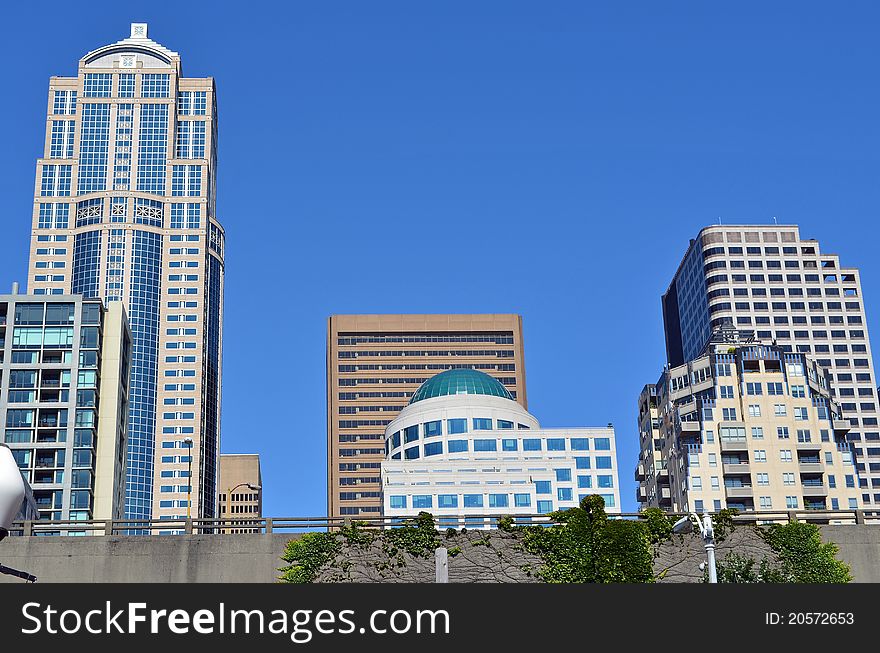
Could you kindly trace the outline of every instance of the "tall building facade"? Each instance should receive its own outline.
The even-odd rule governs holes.
[[[220,518],[227,519],[243,520],[243,524],[237,524],[231,528],[224,529],[224,532],[259,532],[259,529],[247,524],[247,519],[256,519],[262,517],[262,501],[263,493],[259,454],[221,454],[218,499]]]
[[[743,511],[831,510],[863,508],[853,456],[847,437],[851,422],[840,417],[841,408],[831,393],[830,372],[805,354],[788,352],[779,345],[763,345],[742,332],[726,328],[718,331],[701,356],[676,367],[666,368],[657,383],[645,387],[640,396],[640,455],[636,470],[637,498],[641,507],[657,507],[671,511],[715,512],[726,507]]]
[[[880,507],[880,428],[878,422],[876,383],[859,272],[856,268],[844,266],[837,255],[823,252],[816,240],[802,239],[797,226],[718,225],[705,228],[692,240],[662,301],[668,364],[675,368],[700,356],[713,331],[724,325],[751,331],[760,342],[778,345],[784,353],[803,353],[829,371],[832,392],[851,428],[847,436],[856,459],[860,499],[866,507]]]
[[[104,309],[100,300],[64,295],[45,297],[13,294],[0,296],[0,439],[10,449],[21,471],[33,491],[40,518],[58,520],[120,519],[124,509],[129,378],[132,340],[122,304],[116,303]]]
[[[484,371],[497,379],[523,408],[527,408],[522,323],[521,316],[508,314],[459,315],[399,315],[333,315],[328,320],[327,400],[328,412],[328,508],[330,516],[379,516],[382,507],[380,470],[384,454],[385,429],[404,407],[421,384],[440,371],[462,368]]]
[[[184,517],[192,484],[192,515],[216,516],[220,407],[224,257],[224,231],[215,216],[217,123],[214,79],[182,77],[180,55],[147,38],[146,24],[132,24],[130,38],[94,50],[81,58],[76,77],[51,77],[44,154],[37,162],[28,286],[33,295],[73,293],[126,305],[132,333],[132,360],[125,516],[130,519]],[[192,478],[188,478],[189,455],[193,455]],[[183,441],[192,437],[191,449]]]
[[[415,516],[423,510],[438,516],[440,527],[492,528],[493,524],[485,515],[535,515],[576,507],[586,495],[602,495],[608,513],[620,512],[615,440],[613,427],[542,428],[535,417],[523,408],[497,379],[473,369],[454,369],[437,374],[421,385],[401,412],[385,429],[385,459],[382,463],[383,515],[393,517]]]

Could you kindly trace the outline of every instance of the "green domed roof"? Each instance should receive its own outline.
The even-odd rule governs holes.
[[[409,405],[422,400],[437,397],[463,394],[495,396],[513,400],[513,396],[498,380],[487,374],[473,369],[451,369],[438,374],[425,381],[410,398]]]

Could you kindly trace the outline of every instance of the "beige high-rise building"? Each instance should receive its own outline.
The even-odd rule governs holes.
[[[434,315],[333,315],[328,319],[327,376],[328,434],[328,512],[330,516],[378,517],[382,509],[381,463],[385,456],[384,429],[408,403],[413,394],[424,381],[442,371],[455,368],[469,368],[483,371],[498,379],[522,407],[527,409],[524,355],[521,316],[512,314]]]
[[[784,353],[804,354],[830,373],[829,389],[851,427],[847,439],[854,456],[860,500],[867,507],[880,506],[880,417],[864,297],[858,268],[848,266],[837,254],[821,250],[819,241],[802,238],[797,225],[715,225],[702,229],[691,242],[662,301],[668,364],[675,368],[700,356],[712,332],[723,326],[753,333],[760,342],[777,344]]]
[[[226,519],[244,520],[262,517],[262,499],[263,493],[259,454],[220,454],[220,472],[218,486],[219,517]],[[256,532],[253,526],[247,529],[246,525],[239,525],[232,529],[227,529],[227,532]]]
[[[851,422],[841,417],[842,409],[831,393],[831,374],[809,356],[755,341],[752,336],[729,327],[717,330],[702,356],[664,371],[657,383],[645,387],[639,399],[640,453],[635,475],[639,485],[636,496],[642,507],[658,507],[671,511],[716,512],[724,507],[746,511],[830,510],[863,508],[853,455],[847,438]]]
[[[134,23],[127,38],[89,52],[80,59],[76,76],[50,78],[43,157],[38,158],[34,193],[28,286],[33,295],[78,294],[124,304],[129,318],[132,338],[125,516],[130,519],[171,518],[216,516],[219,439],[224,265],[224,232],[215,215],[217,130],[214,78],[184,78],[180,55],[147,37],[147,24]]]

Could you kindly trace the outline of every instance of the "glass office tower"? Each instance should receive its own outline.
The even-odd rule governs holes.
[[[133,334],[125,517],[133,519],[185,516],[191,492],[193,516],[216,516],[222,337],[224,231],[215,216],[216,143],[217,135],[215,88],[213,78],[183,78],[180,55],[147,38],[146,24],[132,24],[130,38],[94,50],[81,58],[76,77],[51,77],[44,154],[37,163],[28,288],[35,295],[74,293],[125,304]],[[187,477],[191,454],[193,478]]]

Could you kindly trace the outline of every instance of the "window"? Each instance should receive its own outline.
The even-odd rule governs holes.
[[[573,501],[573,490],[570,488],[557,488],[557,497],[559,501]]]
[[[447,434],[458,434],[467,432],[467,420],[462,418],[458,418],[454,419],[447,419]]]
[[[536,439],[531,438],[523,440],[523,451],[541,451],[541,439]]]
[[[492,430],[492,420],[488,418],[473,418],[473,430]]]
[[[405,509],[407,506],[407,496],[396,495],[390,497],[390,507],[393,509]]]
[[[458,508],[458,496],[451,494],[442,494],[438,496],[438,508],[442,509],[447,508]]]
[[[765,486],[769,484],[769,474],[764,472],[756,473],[756,484]]]
[[[789,434],[789,427],[777,427],[777,435],[779,439],[789,439],[790,435]]]
[[[723,420],[728,421],[736,421],[736,408],[723,408],[722,411]]]
[[[576,457],[575,460],[577,469],[591,469],[590,457]]]
[[[761,417],[761,412],[760,405],[750,404],[748,407],[748,412],[750,417]]]
[[[610,450],[611,448],[610,442],[610,438],[606,438],[602,437],[603,438],[595,438],[594,440],[595,450]]]
[[[759,499],[759,504],[761,509],[772,509],[772,504],[771,497],[767,496],[760,496]]]
[[[767,458],[766,457],[766,450],[754,450],[754,458],[755,462],[766,462]]]
[[[751,427],[751,434],[753,439],[763,439],[764,435],[763,434],[763,427]]]
[[[565,451],[565,438],[547,438],[547,451]]]
[[[538,500],[537,503],[537,512],[540,514],[545,514],[553,511],[552,501],[548,500]]]
[[[612,469],[612,458],[609,456],[598,456],[595,458],[596,462],[596,469]]]
[[[730,399],[734,398],[733,386],[723,385],[724,386],[719,386],[720,398],[725,399]]]
[[[442,434],[442,422],[438,420],[436,421],[427,422],[423,424],[424,433],[425,437],[429,437],[438,436]]]
[[[787,416],[787,410],[785,404],[774,404],[774,415],[777,417],[783,417]]]
[[[551,481],[536,481],[535,484],[536,490],[536,494],[551,494]]]
[[[768,388],[768,395],[776,395],[780,396],[784,394],[783,391],[783,384],[780,382],[773,382],[767,384]]]
[[[448,452],[451,453],[468,452],[468,440],[448,440]]]
[[[515,439],[502,439],[502,451],[518,451],[518,441]]]
[[[571,470],[567,468],[555,469],[556,477],[557,482],[570,482],[572,479]]]
[[[141,84],[141,97],[148,98],[168,98],[170,93],[170,80],[168,74],[150,74],[146,73],[142,75]]]
[[[403,432],[404,432],[404,442],[409,443],[415,441],[419,439],[419,430],[417,425],[413,425],[405,428]]]
[[[597,486],[600,488],[612,488],[614,487],[612,475],[597,475]]]
[[[506,430],[514,428],[514,422],[510,421],[498,419],[497,422],[497,428]]]
[[[508,494],[489,494],[489,508],[505,508],[509,506],[508,499]]]
[[[413,508],[432,508],[432,495],[412,495],[412,504]]]
[[[582,489],[587,488],[587,489],[592,487],[592,477],[587,475],[578,475],[577,480],[578,488]]]
[[[418,446],[412,447],[404,450],[404,458],[408,460],[417,459],[420,457],[419,447]]]
[[[795,420],[802,421],[808,420],[808,409],[805,407],[794,407],[794,416]]]
[[[483,495],[479,494],[465,494],[463,497],[463,506],[466,508],[479,508],[483,507]]]
[[[798,496],[786,496],[786,508],[791,509],[798,509]]]
[[[589,438],[571,438],[570,442],[570,446],[572,451],[585,451],[589,450]]]
[[[784,472],[783,475],[783,485],[787,486],[791,486],[795,485],[795,474],[791,472]]]
[[[747,395],[762,395],[762,384],[760,383],[748,382],[746,385]]]
[[[515,507],[531,507],[531,494],[514,494],[514,503]]]
[[[432,442],[424,445],[424,454],[426,457],[430,456],[439,455],[443,453],[442,442]]]
[[[694,504],[694,508],[696,512],[703,512],[704,510],[704,504],[703,500],[695,500]]]
[[[497,450],[497,441],[494,439],[474,439],[474,452],[489,452]]]
[[[792,450],[780,450],[780,458],[781,462],[790,462],[793,460],[792,455]]]

